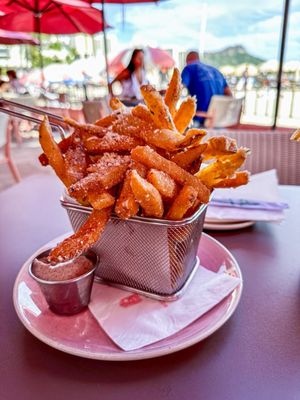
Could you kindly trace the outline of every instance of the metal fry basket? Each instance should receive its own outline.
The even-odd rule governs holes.
[[[96,274],[96,280],[101,280],[105,283],[148,296],[160,300],[175,300],[183,293],[191,280],[199,264],[197,250],[202,231],[207,205],[202,205],[192,216],[179,221],[172,221],[152,218],[134,217],[127,220],[122,220],[113,214],[99,241],[93,246],[93,250],[99,255],[100,262]],[[74,231],[77,231],[86,220],[92,209],[75,203],[67,194],[61,198],[61,205],[66,209]]]

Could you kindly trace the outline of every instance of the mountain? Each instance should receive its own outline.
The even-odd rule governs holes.
[[[205,52],[203,58],[203,62],[210,64],[216,67],[220,67],[225,65],[229,65],[236,66],[244,63],[258,65],[266,60],[253,56],[247,52],[245,48],[240,45],[236,46],[232,46],[219,51],[213,52]]]

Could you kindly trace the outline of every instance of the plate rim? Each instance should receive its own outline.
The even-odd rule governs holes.
[[[210,230],[214,230],[227,231],[240,229],[245,228],[252,226],[256,223],[256,221],[250,220],[248,221],[238,221],[230,223],[214,223],[204,222],[204,229]]]
[[[85,351],[78,349],[74,350],[74,348],[60,343],[41,334],[40,331],[32,327],[23,316],[19,309],[17,287],[23,270],[35,256],[44,248],[53,242],[58,241],[69,234],[62,235],[50,241],[35,252],[24,262],[18,273],[14,283],[13,292],[13,302],[14,308],[20,321],[27,330],[35,337],[47,345],[53,348],[68,354],[85,358],[107,361],[130,361],[155,358],[174,353],[189,347],[205,339],[222,327],[231,317],[239,304],[243,288],[243,278],[241,270],[236,259],[230,251],[222,244],[217,240],[204,232],[201,234],[211,241],[222,249],[233,262],[235,272],[240,279],[240,284],[229,294],[232,298],[228,308],[226,314],[221,317],[213,326],[201,333],[194,334],[186,339],[183,343],[171,347],[167,346],[159,349],[140,351],[143,349],[139,349],[129,352],[124,351],[120,353],[97,352],[93,353],[89,351]]]

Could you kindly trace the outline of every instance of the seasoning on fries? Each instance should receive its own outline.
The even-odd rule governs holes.
[[[73,133],[58,144],[54,141],[49,123],[46,116],[40,127],[40,143],[44,152],[40,157],[41,164],[45,166],[49,164],[66,187],[70,196],[83,205],[92,207],[93,211],[79,231],[58,245],[50,254],[51,261],[61,261],[76,257],[99,239],[113,211],[121,219],[127,219],[139,215],[146,217],[179,220],[194,213],[202,204],[208,202],[212,189],[218,187],[236,187],[247,183],[250,175],[245,171],[238,171],[246,159],[248,149],[238,148],[235,140],[222,136],[204,140],[206,131],[189,127],[196,110],[195,98],[189,97],[178,106],[180,95],[181,80],[179,71],[175,68],[164,99],[152,85],[141,86],[141,91],[146,105],[140,104],[132,108],[127,107],[117,98],[111,99],[110,104],[113,113],[91,124],[80,124],[68,118],[63,119],[65,123],[74,129]]]

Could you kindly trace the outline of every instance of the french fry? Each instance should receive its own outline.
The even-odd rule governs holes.
[[[145,215],[146,216],[160,218],[162,217],[164,212],[163,203],[161,196],[158,190],[150,183],[139,175],[134,169],[130,174],[131,178],[130,184],[135,197],[135,198],[142,208]]]
[[[189,97],[184,101],[182,102],[177,112],[175,113],[174,118],[174,122],[175,126],[178,131],[178,132],[183,133],[190,124],[196,111],[196,99],[193,97]]]
[[[53,249],[49,255],[49,261],[54,262],[62,262],[76,257],[86,250],[91,246],[98,240],[102,233],[109,219],[111,211],[111,208],[107,208],[100,210],[94,210],[90,215],[86,221],[77,232],[59,244]]]
[[[150,169],[147,175],[147,179],[160,193],[163,199],[163,200],[168,201],[172,200],[175,196],[177,192],[177,187],[176,183],[169,175],[164,172],[154,169]]]
[[[155,124],[162,129],[169,129],[175,131],[175,126],[169,110],[164,101],[161,95],[155,90],[153,86],[149,85],[143,85],[140,89],[145,102],[152,116],[152,118]]]
[[[89,137],[85,140],[83,140],[85,148],[89,154],[98,154],[104,152],[127,152],[131,150],[137,146],[143,144],[143,141],[137,138],[127,136],[123,136],[113,132],[109,132],[102,138],[94,136]]]
[[[206,143],[202,143],[197,146],[198,147],[188,148],[187,150],[183,151],[177,153],[171,157],[171,161],[175,162],[178,165],[182,168],[186,170],[188,170],[195,161],[198,160],[206,149],[207,145]]]
[[[58,143],[58,146],[62,154],[66,153],[67,150],[73,142],[75,136],[76,137],[77,137],[76,130],[74,133],[63,139]],[[41,165],[45,166],[49,165],[49,162],[47,157],[44,152],[39,156],[39,160],[41,164]]]
[[[124,109],[127,107],[116,97],[112,97],[110,100],[110,108],[114,111]]]
[[[106,192],[105,192],[98,194],[94,192],[95,193],[90,193],[88,196],[88,200],[94,209],[99,210],[109,207],[113,206],[115,202],[115,198],[110,193]]]
[[[181,78],[179,70],[176,68],[174,68],[172,76],[164,98],[166,106],[168,107],[172,117],[175,115],[176,111],[176,106],[178,101],[180,97],[181,87]]]
[[[148,144],[157,147],[170,151],[176,151],[182,140],[182,135],[176,132],[166,129],[160,129],[155,126],[153,122],[151,123],[143,120],[131,114],[127,114],[125,115],[120,115],[119,119],[114,122],[112,126],[112,130],[120,135],[129,136],[142,139]]]
[[[240,172],[236,172],[235,176],[232,178],[223,179],[214,185],[214,188],[229,188],[238,187],[244,185],[246,185],[249,181],[249,179],[250,175],[248,171],[238,171]]]
[[[160,155],[148,146],[139,146],[131,151],[131,157],[136,161],[140,162],[144,164],[148,167],[157,169],[162,171],[166,173],[177,182],[182,185],[189,185],[194,187],[197,191],[202,203],[206,203],[209,201],[210,191],[201,181],[198,177],[192,175],[180,167],[175,163],[171,161],[166,159]]]
[[[192,128],[188,130],[184,136],[182,134],[181,139],[181,141],[179,145],[181,147],[189,147],[193,145],[196,146],[201,142],[203,138],[206,134],[206,131],[202,129]]]
[[[69,187],[69,194],[79,202],[84,203],[88,200],[88,196],[92,193],[100,193],[113,187],[123,180],[130,163],[130,159],[129,156],[122,156],[112,153],[106,153],[99,161],[88,168],[89,174],[78,182],[77,182]]]
[[[229,138],[225,136],[219,136],[217,137],[213,137],[209,139],[206,141],[207,145],[207,148],[203,154],[204,161],[213,158],[218,157],[229,154],[233,154],[237,152],[237,145],[236,140]]]
[[[101,127],[106,128],[110,127],[113,123],[118,118],[118,114],[117,113],[113,113],[111,114],[106,116],[96,121],[95,121],[94,125]]]
[[[246,158],[247,153],[247,149],[240,148],[236,153],[230,155],[222,156],[212,163],[206,167],[200,170],[195,176],[199,177],[204,184],[208,187],[212,188],[224,179],[230,178],[236,171],[244,162]]]
[[[107,133],[107,129],[104,127],[92,124],[81,124],[68,117],[64,117],[64,122],[68,125],[80,131],[84,132],[88,134],[97,136],[101,137],[105,135]]]
[[[173,202],[166,216],[167,219],[174,220],[179,220],[183,218],[187,212],[194,204],[197,200],[197,196],[198,196],[197,190],[192,187],[193,186],[185,185],[181,190],[178,195]]]
[[[75,142],[70,145],[64,156],[66,175],[67,175],[69,184],[73,184],[86,176],[87,172],[87,157],[84,148],[83,144],[80,142]]]
[[[300,141],[300,129],[297,129],[292,135],[290,138],[290,140],[299,141]]]
[[[135,197],[131,188],[131,183],[130,185],[131,178],[130,174],[131,170],[136,170],[141,177],[146,178],[147,170],[145,166],[132,160],[130,168],[127,172],[121,189],[120,194],[116,202],[115,209],[116,214],[122,219],[127,219],[137,214],[139,210],[139,205],[135,198]]]
[[[39,141],[42,148],[47,158],[49,163],[54,170],[56,174],[64,184],[68,188],[70,184],[70,182],[66,172],[65,163],[63,156],[60,149],[58,145],[55,141],[53,137],[52,132],[47,116],[45,116],[40,126],[39,131]]]
[[[133,107],[131,112],[133,116],[134,116],[143,120],[149,123],[153,124],[154,121],[153,120],[150,112],[145,105],[141,104],[136,105],[138,106]]]

